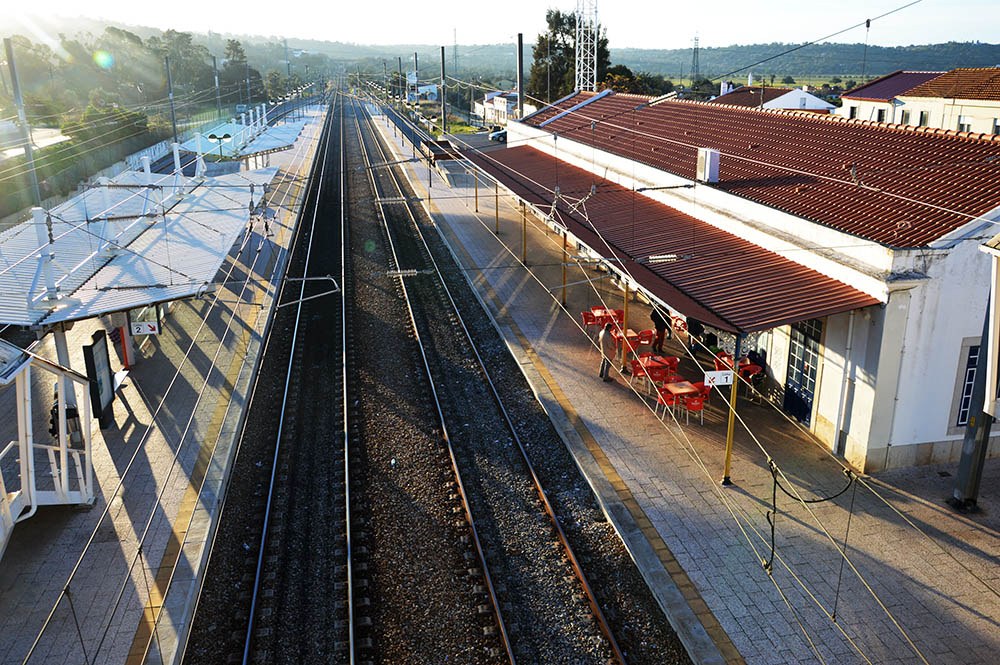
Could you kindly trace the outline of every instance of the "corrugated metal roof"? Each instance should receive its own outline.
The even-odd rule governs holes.
[[[561,200],[557,210],[574,235],[605,257],[616,256],[643,287],[679,311],[721,329],[738,332],[752,332],[879,303],[878,299],[672,208],[526,146],[466,155],[516,194],[546,211],[551,207],[556,186],[571,201]],[[637,260],[664,254],[691,255],[671,263],[645,264]],[[585,202],[586,216],[569,211],[573,201],[587,196],[594,184],[597,192]],[[602,237],[612,246],[610,252]]]
[[[905,96],[920,97],[934,97],[954,99],[972,99],[996,101],[1000,100],[1000,67],[989,67],[987,68],[960,68],[952,70],[928,81],[906,92]]]
[[[912,89],[937,77],[941,76],[945,72],[935,71],[907,71],[899,70],[852,89],[842,94],[842,98],[872,101],[887,102],[900,95],[907,94]]]
[[[0,323],[27,325],[80,319],[195,294],[201,285],[212,280],[237,236],[247,224],[251,202],[258,203],[263,195],[263,185],[274,178],[276,167],[204,180],[154,176],[154,181],[166,189],[144,188],[145,174],[126,171],[109,185],[95,187],[52,210],[53,243],[40,243],[31,220],[0,233]],[[30,302],[31,298],[44,294],[46,283],[39,270],[39,249],[43,249],[54,253],[52,269],[61,299],[55,306],[45,301]],[[103,255],[97,250],[108,240],[114,241],[113,251]],[[172,196],[174,182],[184,194],[180,200]],[[98,217],[108,208],[113,219],[107,223]],[[161,193],[167,197],[160,206]]]
[[[834,116],[735,107],[687,101],[665,101],[650,106],[648,97],[615,93],[547,125],[544,130],[693,180],[699,146],[721,150],[719,189],[893,248],[924,246],[1000,206],[1000,137],[844,119]],[[579,99],[573,98],[551,111],[553,115]],[[537,127],[542,116],[535,116],[525,123]]]

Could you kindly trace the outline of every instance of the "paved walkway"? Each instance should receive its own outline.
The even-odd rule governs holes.
[[[435,171],[428,206],[454,244],[467,273],[503,329],[512,331],[556,393],[565,397],[570,417],[578,416],[584,437],[592,437],[594,458],[643,531],[728,662],[770,663],[996,663],[1000,639],[1000,507],[996,491],[1000,477],[1000,460],[987,462],[979,516],[955,515],[944,504],[957,471],[954,465],[897,470],[870,476],[835,499],[806,507],[778,491],[773,574],[768,574],[761,560],[770,557],[770,527],[767,518],[775,485],[764,454],[742,426],[737,425],[731,487],[721,488],[726,422],[725,403],[714,392],[703,425],[662,424],[621,376],[607,385],[595,379],[600,358],[589,337],[578,327],[579,312],[606,301],[621,309],[622,294],[604,281],[570,287],[565,311],[546,290],[561,284],[562,240],[533,220],[528,229],[528,262],[532,276],[520,265],[521,223],[516,201],[500,194],[500,238],[494,235],[495,214],[493,189],[480,186],[477,216],[472,188],[448,188]],[[842,468],[807,435],[788,422],[777,409],[739,399],[738,411],[793,487],[806,499],[829,496],[846,486]],[[417,193],[427,193],[427,166],[406,165]],[[633,301],[630,316],[634,329],[648,328],[648,308]],[[572,268],[568,282],[597,277],[596,271]],[[701,369],[685,359],[680,372],[696,381]],[[840,553],[848,526],[847,563]],[[675,339],[671,355],[684,355]],[[730,641],[739,652],[737,657],[726,646]]]
[[[213,296],[176,302],[160,336],[148,339],[114,405],[115,424],[104,432],[94,427],[94,464],[97,498],[92,508],[44,508],[16,527],[0,566],[0,664],[22,663],[92,533],[95,537],[69,587],[72,606],[65,598],[59,603],[30,661],[34,664],[160,662],[172,662],[191,615],[207,550],[218,517],[219,493],[224,484],[277,285],[284,266],[305,183],[318,141],[321,111],[312,106],[307,127],[292,150],[271,155],[271,165],[280,167],[269,198],[272,237],[263,238],[263,225],[258,221],[242,252],[232,251],[219,273],[230,281]],[[104,322],[93,320],[77,323],[68,334],[72,367],[83,368],[81,347]],[[34,382],[35,435],[45,439],[52,386]],[[16,438],[16,425],[8,415],[0,415],[0,439]],[[13,390],[0,391],[0,414],[13,414]],[[34,350],[43,357],[56,358],[51,335]],[[113,369],[118,370],[121,358],[112,354]],[[110,501],[108,516],[99,522]]]

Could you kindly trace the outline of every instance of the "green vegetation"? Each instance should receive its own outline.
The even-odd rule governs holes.
[[[36,164],[42,198],[73,191],[78,182],[134,152],[172,136],[165,58],[169,58],[178,132],[218,121],[220,105],[223,119],[234,116],[237,104],[257,103],[283,95],[332,68],[326,55],[300,53],[293,62],[294,71],[288,76],[284,44],[268,43],[244,47],[241,41],[210,35],[205,39],[172,29],[145,36],[109,25],[95,37],[89,33],[73,38],[61,33],[58,42],[37,43],[17,34],[12,39],[29,122],[33,126],[58,128],[71,140],[37,151]],[[4,176],[0,177],[0,218],[31,205],[31,192],[22,157],[3,161]],[[0,90],[0,118],[16,116],[6,70]],[[217,103],[212,55],[218,56],[221,105]],[[6,141],[13,141],[8,125]]]

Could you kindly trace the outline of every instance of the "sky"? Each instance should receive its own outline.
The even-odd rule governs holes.
[[[168,4],[126,0],[107,0],[87,5],[75,0],[45,0],[46,13],[75,18],[83,13],[89,17],[178,30],[308,38],[364,44],[392,44],[413,43],[451,45],[457,35],[458,44],[512,43],[521,31],[529,44],[544,27],[545,6],[572,12],[576,0],[546,3],[535,0],[506,0],[502,3],[447,3],[436,0],[381,0],[372,6],[364,2],[295,2],[284,5],[262,0],[242,0],[237,3],[207,3],[196,0],[173,0]],[[906,4],[911,0],[844,0],[823,3],[798,0],[715,0],[697,3],[606,1],[598,4],[598,19],[607,29],[611,48],[689,48],[696,33],[702,47],[774,42],[802,42],[820,38]],[[975,40],[993,42],[1000,40],[1000,13],[997,0],[918,0],[917,4],[871,23],[870,43],[887,46]],[[861,26],[830,40],[841,42],[864,42],[866,29]]]

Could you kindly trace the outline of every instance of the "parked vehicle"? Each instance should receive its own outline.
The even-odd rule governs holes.
[[[490,141],[496,141],[502,143],[506,143],[507,134],[507,130],[503,129],[504,130],[495,131],[491,132],[488,136]]]

